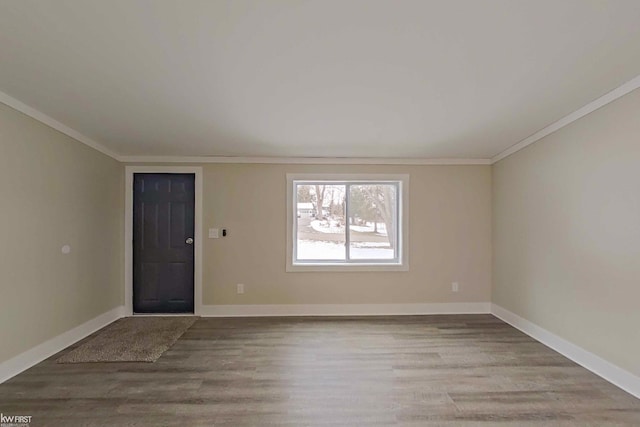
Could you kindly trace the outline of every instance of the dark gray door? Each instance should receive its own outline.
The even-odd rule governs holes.
[[[134,174],[133,230],[133,309],[135,313],[192,313],[194,308],[194,230],[195,176],[191,174]]]

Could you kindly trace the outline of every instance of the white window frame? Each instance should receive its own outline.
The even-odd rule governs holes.
[[[409,271],[409,174],[329,174],[286,174],[287,190],[287,219],[286,272],[333,271],[343,272],[366,271]],[[293,188],[301,181],[307,181],[311,182],[324,181],[329,185],[362,184],[372,184],[397,183],[398,189],[398,209],[397,213],[398,225],[398,257],[394,260],[360,260],[338,261],[329,260],[307,261],[295,261],[295,254],[297,239],[297,198]]]

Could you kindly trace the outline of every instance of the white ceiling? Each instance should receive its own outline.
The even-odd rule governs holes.
[[[0,5],[0,90],[122,155],[489,158],[625,82],[640,75],[640,0],[441,0],[310,0],[201,1],[149,0],[1,0]]]

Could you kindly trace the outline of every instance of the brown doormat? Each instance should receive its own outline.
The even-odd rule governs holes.
[[[107,326],[93,338],[57,359],[58,363],[113,362],[154,362],[182,336],[185,331],[190,328],[198,318],[192,317],[129,317],[121,319]]]

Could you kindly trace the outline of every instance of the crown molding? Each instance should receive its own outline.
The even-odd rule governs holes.
[[[120,155],[96,141],[26,104],[1,91],[0,92],[0,102],[106,155],[124,163],[197,163],[201,164],[212,163],[238,163],[261,164],[347,164],[354,165],[358,164],[365,165],[491,165],[491,159],[472,159],[454,158],[450,159],[406,158],[371,158],[323,157],[256,157],[234,156],[134,156]]]
[[[557,121],[549,125],[519,142],[496,155],[491,160],[491,165],[517,152],[558,130],[576,121],[581,118],[606,105],[639,88],[640,88],[640,76],[638,76],[611,91],[587,104]]]
[[[29,106],[5,93],[0,90],[0,102],[1,102],[18,111],[56,130],[112,158],[120,161],[120,157],[113,151],[103,145],[41,112],[32,107]]]
[[[491,165],[491,159],[469,159],[447,158],[439,159],[417,158],[359,158],[337,157],[255,157],[233,156],[120,156],[119,160],[125,163],[231,163],[258,164],[329,164],[334,165],[338,164],[359,165]]]
[[[234,156],[157,156],[135,155],[120,155],[96,141],[45,114],[0,91],[0,102],[35,119],[72,138],[114,159],[124,163],[237,163],[260,164],[328,164],[369,165],[491,165],[517,152],[585,116],[635,90],[640,88],[640,75],[631,80],[529,136],[489,159],[481,158],[354,158],[342,157],[256,157]]]

